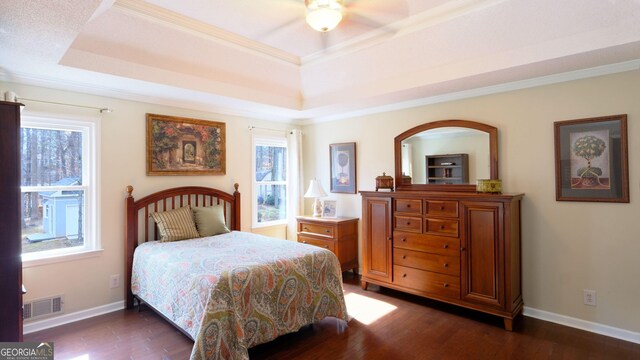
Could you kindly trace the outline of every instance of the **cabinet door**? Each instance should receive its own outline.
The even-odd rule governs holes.
[[[391,282],[392,278],[392,221],[391,198],[363,198],[363,242],[362,249],[363,253],[362,257],[363,261],[363,276],[379,280]]]
[[[463,227],[462,232],[462,294],[463,300],[499,308],[504,308],[504,257],[503,204],[499,202],[462,202]]]

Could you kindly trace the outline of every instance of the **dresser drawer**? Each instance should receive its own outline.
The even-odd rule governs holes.
[[[422,200],[418,199],[395,199],[395,211],[400,213],[422,215]]]
[[[429,293],[456,299],[460,299],[460,277],[447,275],[396,265],[393,266],[393,283],[402,286]]]
[[[423,219],[420,217],[396,216],[394,218],[394,228],[398,230],[413,232],[418,233],[422,233]]]
[[[334,226],[300,221],[298,224],[298,232],[307,234],[332,238],[334,237]]]
[[[459,221],[451,219],[443,219],[425,218],[425,233],[438,235],[458,237],[459,233]]]
[[[393,240],[393,247],[421,251],[437,254],[459,257],[460,255],[460,242],[458,238],[437,236],[432,235],[408,233],[409,232],[394,231]]]
[[[302,243],[316,246],[327,249],[335,253],[335,245],[334,241],[328,240],[319,239],[308,237],[302,236],[298,236],[298,242]]]
[[[456,276],[460,276],[460,257],[442,255],[396,248],[394,251],[393,258],[394,264],[444,274]]]
[[[425,200],[425,204],[426,214],[429,216],[457,217],[459,216],[458,209],[458,201],[451,201],[429,200]]]

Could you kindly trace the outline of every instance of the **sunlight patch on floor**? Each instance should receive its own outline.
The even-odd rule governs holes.
[[[353,293],[345,294],[345,299],[347,306],[348,314],[362,323],[366,325],[370,325],[377,320],[397,309],[397,307],[382,301],[371,298]]]

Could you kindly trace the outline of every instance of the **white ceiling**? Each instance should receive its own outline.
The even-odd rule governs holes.
[[[346,0],[345,20],[331,33],[319,33],[306,26],[304,0],[84,0],[30,1],[4,0],[0,4],[0,79],[4,80],[231,114],[286,121],[300,120],[317,121],[418,104],[453,93],[462,93],[506,83],[631,61],[640,59],[640,0]]]

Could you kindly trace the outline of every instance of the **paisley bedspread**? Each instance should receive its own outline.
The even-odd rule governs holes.
[[[234,231],[223,235],[173,242],[148,242],[137,247],[133,261],[132,292],[186,331],[195,341],[190,359],[248,359],[248,348],[269,341],[281,335],[296,331],[303,326],[330,316],[346,320],[347,315],[342,288],[340,264],[334,254],[322,248],[243,232]]]

